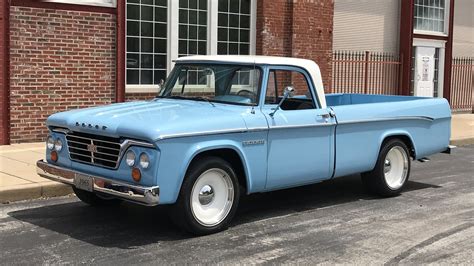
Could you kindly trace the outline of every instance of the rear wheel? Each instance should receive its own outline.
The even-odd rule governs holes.
[[[92,192],[87,191],[79,189],[73,186],[73,190],[77,197],[83,202],[89,205],[94,206],[107,206],[120,204],[121,200],[114,198],[109,198],[104,195],[105,196],[98,195]]]
[[[178,200],[173,213],[175,223],[185,230],[198,235],[202,235],[209,234],[221,231],[228,227],[236,211],[238,205],[240,193],[236,175],[231,165],[226,161],[217,157],[205,157],[193,163],[190,168],[183,182]]]
[[[404,142],[398,139],[392,139],[384,143],[378,158],[375,168],[371,171],[362,174],[362,181],[371,193],[386,197],[398,195],[404,187],[409,177],[411,165],[411,163],[408,149]]]

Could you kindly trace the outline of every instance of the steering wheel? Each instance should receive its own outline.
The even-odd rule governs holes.
[[[244,89],[237,92],[238,97],[239,96],[248,97],[246,98],[252,99],[256,99],[257,96],[255,92],[248,90]]]

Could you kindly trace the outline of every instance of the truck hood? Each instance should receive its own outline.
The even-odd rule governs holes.
[[[166,99],[158,99],[149,101],[120,103],[104,106],[81,109],[57,113],[50,116],[46,123],[48,127],[58,127],[67,128],[73,131],[116,137],[126,137],[154,142],[164,138],[222,131],[238,131],[247,129],[242,114],[249,111],[248,108],[215,103],[214,106],[207,102],[186,100]]]

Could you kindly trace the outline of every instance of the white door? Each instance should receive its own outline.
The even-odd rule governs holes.
[[[416,53],[415,58],[416,59],[415,66],[415,81],[414,92],[415,96],[432,97],[434,96],[434,85],[435,63],[435,47],[424,47],[420,46],[415,49]]]

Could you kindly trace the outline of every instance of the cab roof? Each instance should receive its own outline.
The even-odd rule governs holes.
[[[326,108],[326,103],[324,93],[324,89],[322,81],[321,74],[319,67],[314,61],[306,59],[287,57],[269,56],[247,55],[195,55],[191,56],[179,57],[175,63],[214,62],[234,63],[243,64],[272,65],[293,66],[303,68],[308,72],[312,79],[314,84],[321,108]]]

